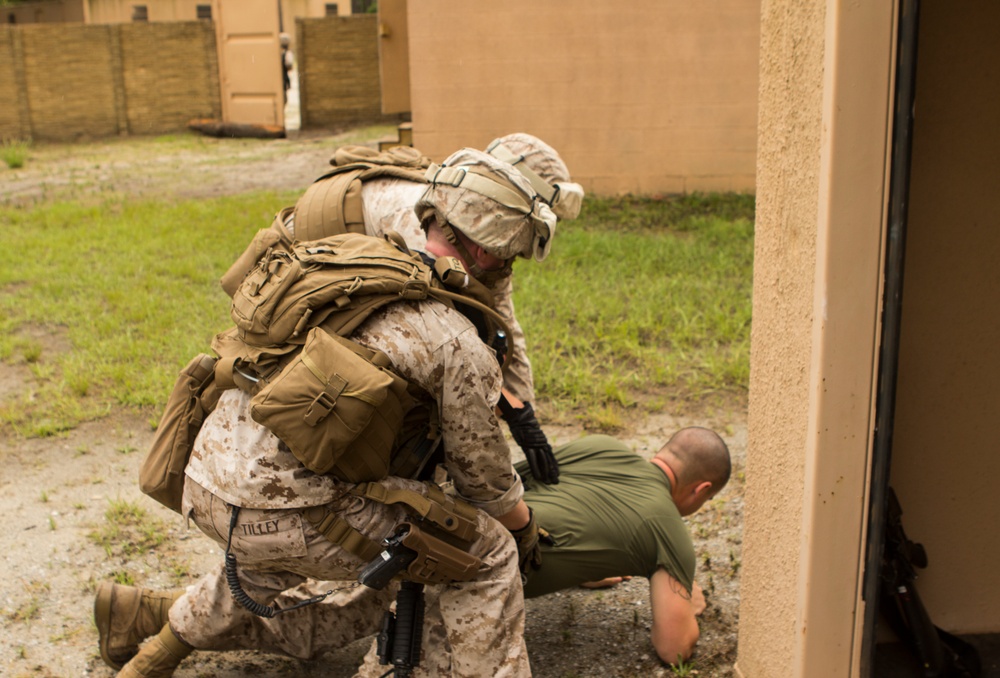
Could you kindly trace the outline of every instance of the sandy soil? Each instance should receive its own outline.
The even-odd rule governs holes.
[[[0,431],[0,511],[8,527],[0,531],[3,584],[0,608],[0,674],[15,676],[111,676],[114,672],[100,661],[92,615],[93,594],[99,582],[123,576],[153,588],[173,588],[189,583],[223,558],[218,548],[195,528],[187,529],[179,517],[138,492],[136,472],[152,436],[149,422],[154,413],[115,411],[100,421],[87,423],[59,438],[25,439]],[[0,167],[0,203],[19,204],[108,193],[190,196],[232,194],[264,187],[279,189],[303,187],[324,169],[331,151],[347,137],[329,135],[278,141],[215,141],[192,148],[136,140],[35,148],[26,168],[16,171]],[[603,591],[571,590],[528,601],[527,642],[536,677],[606,676],[669,676],[675,673],[658,661],[649,640],[650,612],[647,581],[640,578]],[[736,646],[746,432],[745,408],[739,406],[676,417],[666,413],[630,421],[617,436],[648,458],[675,429],[694,424],[712,427],[723,435],[734,454],[734,477],[728,488],[689,521],[698,552],[698,578],[709,599],[694,665],[698,676],[731,676]],[[253,653],[195,653],[182,664],[178,677],[311,676],[350,676],[368,642],[360,642],[310,663]],[[138,505],[148,513],[139,527],[112,534],[105,513],[121,505]],[[31,374],[26,368],[0,363],[0,400],[30,384]],[[554,442],[570,441],[585,432],[578,426],[544,426]],[[124,545],[154,538],[160,543],[140,556],[129,554]]]

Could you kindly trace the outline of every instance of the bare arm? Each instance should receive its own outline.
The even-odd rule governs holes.
[[[651,640],[661,660],[669,664],[675,664],[681,659],[689,658],[699,637],[699,630],[696,617],[705,608],[705,601],[699,585],[695,584],[692,594],[665,570],[661,568],[650,579],[650,590],[653,621],[651,632]]]

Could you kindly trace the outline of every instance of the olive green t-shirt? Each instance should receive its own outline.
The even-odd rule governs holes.
[[[525,597],[532,597],[612,576],[628,575],[649,577],[661,566],[690,591],[695,573],[695,555],[692,540],[685,524],[671,498],[669,480],[662,470],[612,437],[596,435],[586,437],[554,450],[560,469],[559,484],[546,485],[532,479],[524,462],[516,466],[527,485],[524,499],[533,510],[539,526],[549,531],[555,541],[555,546],[542,546],[542,568],[530,573],[524,589]]]

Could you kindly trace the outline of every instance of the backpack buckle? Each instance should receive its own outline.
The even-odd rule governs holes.
[[[429,285],[425,280],[411,279],[403,283],[399,293],[401,298],[409,300],[417,300],[424,299],[428,296]]]

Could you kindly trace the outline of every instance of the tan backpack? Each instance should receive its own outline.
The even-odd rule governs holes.
[[[377,178],[396,178],[423,184],[428,183],[424,175],[432,161],[411,147],[401,146],[379,152],[364,146],[346,146],[338,149],[329,162],[335,168],[316,179],[297,202],[294,208],[296,239],[308,241],[348,232],[365,233],[361,191],[364,182]]]
[[[274,226],[259,233],[247,251],[268,245],[264,254],[234,290],[231,314],[237,326],[216,336],[211,346],[220,358],[214,367],[213,392],[237,386],[251,393],[251,417],[276,435],[308,469],[353,482],[374,481],[390,474],[413,478],[431,453],[436,432],[436,413],[427,408],[434,401],[392,371],[388,356],[346,339],[374,310],[401,300],[436,299],[451,306],[456,302],[480,310],[490,326],[507,330],[497,312],[471,298],[445,289],[441,280],[449,280],[462,266],[450,257],[440,258],[433,269],[419,257],[380,239],[352,233],[292,244]],[[180,469],[180,489],[183,485],[183,470],[202,419],[215,405],[198,400],[207,387],[203,382],[197,391],[179,381],[166,410],[181,409],[200,412],[197,425],[165,417],[139,475],[143,491],[176,510],[181,500],[171,494],[166,502],[149,491],[164,485],[163,468]]]

